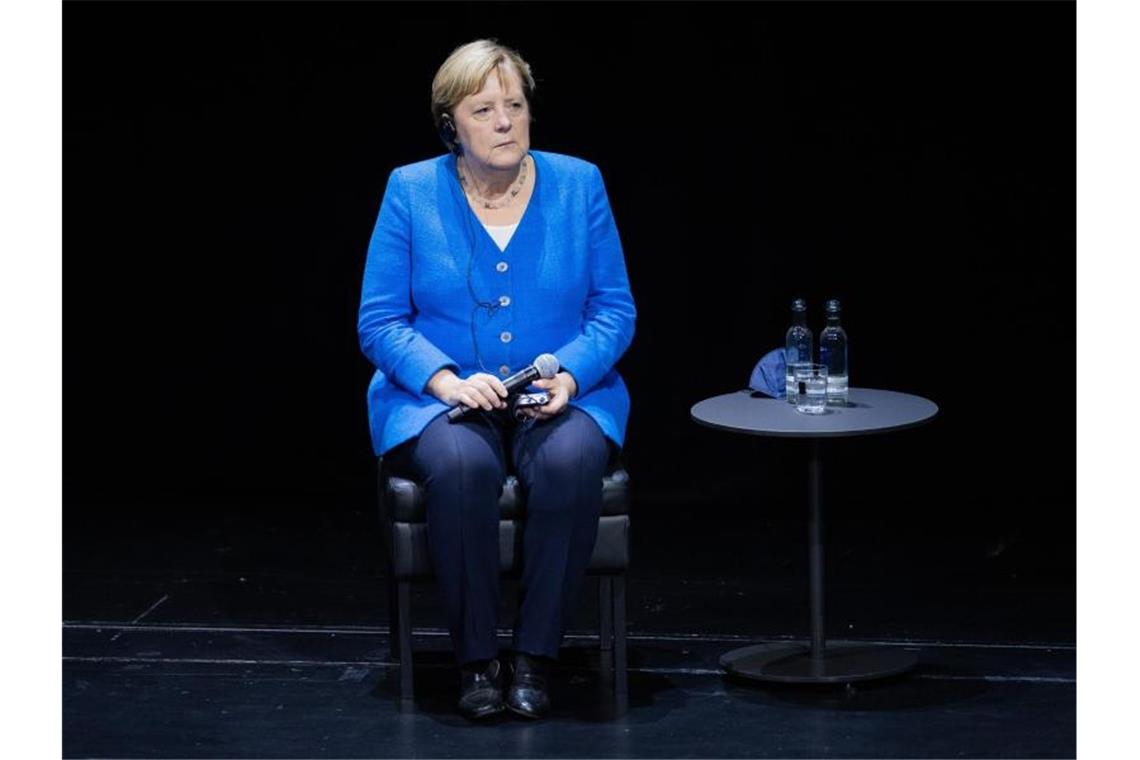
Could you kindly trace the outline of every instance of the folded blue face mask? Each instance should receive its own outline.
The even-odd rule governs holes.
[[[778,348],[767,353],[761,358],[752,371],[749,386],[751,390],[776,398],[784,398],[786,394],[786,363],[784,349]]]

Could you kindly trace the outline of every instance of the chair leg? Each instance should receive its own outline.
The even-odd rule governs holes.
[[[398,629],[397,638],[399,654],[400,690],[400,701],[411,701],[413,697],[413,666],[411,648],[410,599],[410,581],[402,580],[397,582]]]
[[[389,662],[399,662],[399,624],[398,585],[390,569],[387,582],[388,610]]]
[[[612,578],[613,592],[613,605],[614,661],[615,677],[614,686],[615,700],[619,715],[626,711],[628,704],[628,684],[626,634],[626,580],[624,575],[617,575]]]
[[[599,628],[600,661],[603,683],[610,683],[613,676],[613,596],[612,576],[602,574],[599,578],[598,589],[599,593],[599,606],[598,610]]]

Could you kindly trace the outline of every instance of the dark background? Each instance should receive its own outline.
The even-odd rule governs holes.
[[[364,396],[372,368],[358,349],[355,325],[366,247],[390,169],[441,153],[429,116],[430,78],[453,47],[484,35],[520,49],[538,79],[532,147],[580,156],[601,166],[622,238],[639,318],[634,343],[619,365],[633,396],[624,461],[635,482],[637,525],[655,544],[641,552],[642,565],[687,561],[730,579],[750,533],[785,524],[800,539],[806,482],[802,450],[794,445],[715,432],[692,423],[688,408],[702,398],[744,387],[759,356],[782,344],[792,298],[805,297],[817,337],[825,298],[842,299],[854,385],[918,393],[939,403],[940,418],[919,430],[836,442],[829,450],[826,490],[829,527],[893,573],[923,561],[944,566],[937,578],[993,567],[972,579],[1062,589],[1056,614],[1075,627],[1075,3],[113,3],[66,2],[64,6],[65,308],[64,571],[84,571],[112,561],[109,536],[147,549],[119,559],[120,568],[156,562],[222,527],[232,546],[290,528],[272,552],[248,555],[248,568],[293,558],[317,573],[351,556],[348,572],[377,572],[374,470]]]

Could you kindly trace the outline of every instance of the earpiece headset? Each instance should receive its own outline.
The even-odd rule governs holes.
[[[474,305],[470,319],[472,344],[477,363],[482,371],[490,373],[483,360],[478,343],[476,318],[480,311],[486,311],[488,321],[502,305],[497,301],[488,301],[480,299],[475,290],[473,279],[473,268],[479,242],[477,236],[478,231],[472,220],[474,213],[469,206],[462,188],[456,180],[457,194],[456,199],[460,209],[459,213],[463,216],[470,246],[466,271],[466,283],[468,292]],[[454,124],[450,116],[445,113],[440,120],[440,136],[445,144],[457,158],[462,155],[462,148],[456,140]]]
[[[470,320],[472,343],[477,363],[484,372],[490,372],[485,366],[478,344],[476,318],[480,310],[486,310],[488,319],[494,316],[500,305],[497,301],[486,301],[479,298],[475,291],[472,275],[474,262],[478,246],[477,232],[471,218],[473,214],[460,187],[457,201],[464,219],[470,246],[466,272],[466,281],[468,292],[474,304]],[[457,158],[462,155],[462,147],[457,139],[457,133],[452,116],[445,111],[439,118],[438,132],[440,139],[451,153]]]
[[[474,215],[468,205],[461,188],[459,199],[469,235],[470,247],[466,279],[468,291],[475,305],[472,311],[470,323],[473,347],[478,365],[485,372],[491,373],[484,364],[478,344],[477,336],[476,315],[482,310],[486,311],[489,320],[501,306],[497,301],[485,301],[480,299],[475,291],[472,279],[473,265],[478,245],[477,232],[471,220]],[[452,115],[445,111],[439,117],[438,133],[441,140],[449,151],[458,158],[462,155],[463,149],[457,138],[457,132]],[[524,85],[524,91],[529,105],[533,97],[533,91]]]
[[[462,148],[457,139],[457,131],[452,116],[448,113],[444,112],[440,117],[439,124],[439,134],[440,138],[450,152],[457,156],[462,155]]]
[[[478,365],[485,372],[489,372],[484,363],[478,346],[476,316],[482,309],[487,312],[488,319],[493,317],[500,305],[497,301],[482,301],[475,292],[472,276],[475,257],[478,245],[477,232],[471,220],[473,213],[469,207],[460,188],[458,200],[464,219],[470,245],[466,274],[467,289],[474,304],[470,320],[472,343]],[[439,117],[438,134],[447,149],[457,158],[462,155],[462,147],[458,141],[456,128],[451,114],[445,112]]]

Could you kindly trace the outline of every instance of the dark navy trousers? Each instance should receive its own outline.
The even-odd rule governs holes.
[[[527,501],[521,560],[521,599],[513,637],[514,650],[555,659],[595,544],[602,501],[602,479],[613,450],[596,423],[584,412],[571,406],[563,414],[545,421],[516,422],[503,411],[471,413],[455,424],[442,415],[433,420],[418,437],[395,448],[384,457],[396,471],[403,470],[424,485],[431,558],[443,599],[456,656],[460,664],[498,656],[496,636],[500,570],[498,501],[507,472],[516,474]]]

